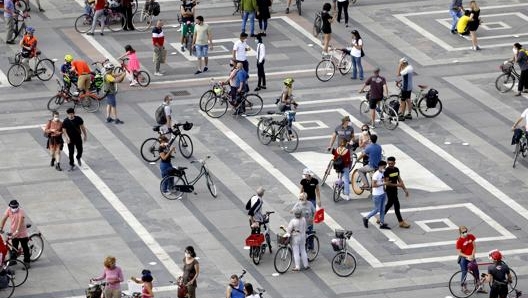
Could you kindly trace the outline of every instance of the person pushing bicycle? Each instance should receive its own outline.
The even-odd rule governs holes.
[[[298,104],[295,100],[293,94],[293,87],[294,79],[291,77],[287,77],[283,82],[284,86],[280,97],[277,103],[279,112],[296,111]],[[288,123],[287,130],[291,137],[293,137],[292,130],[292,122],[295,121],[295,114],[288,114]]]
[[[490,298],[507,298],[509,290],[508,284],[512,283],[512,276],[509,267],[502,260],[502,254],[499,250],[495,250],[489,253],[489,257],[494,263],[488,266],[488,272],[486,276],[486,282],[489,282],[490,286]]]
[[[331,151],[333,145],[337,137],[337,145],[339,145],[342,140],[346,140],[347,144],[347,149],[351,149],[353,152],[358,147],[357,140],[356,142],[353,125],[351,125],[350,116],[346,116],[341,119],[341,125],[338,125],[335,129],[330,140],[330,142],[327,148],[327,151]]]
[[[252,230],[252,234],[260,234],[260,227],[263,223],[264,219],[262,212],[263,201],[263,197],[265,190],[263,187],[259,187],[256,191],[256,195],[252,196],[250,200],[246,203],[246,210],[248,210],[249,221],[251,230]]]

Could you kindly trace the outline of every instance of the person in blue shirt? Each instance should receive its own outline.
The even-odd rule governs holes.
[[[362,183],[361,189],[368,189],[370,188],[366,174],[369,172],[375,171],[378,167],[379,163],[382,159],[382,150],[381,146],[377,144],[377,139],[378,139],[377,135],[373,134],[370,136],[371,144],[367,146],[358,158],[360,161],[364,156],[368,156],[369,161],[368,164],[359,169],[359,173]]]
[[[243,64],[239,62],[237,65],[238,70],[236,74],[235,82],[235,86],[237,89],[237,97],[236,99],[237,107],[235,111],[235,115],[237,114],[241,114],[245,112],[245,106],[243,101],[242,100],[242,96],[238,95],[241,93],[246,92],[249,90],[247,83],[249,76],[245,69],[243,68]]]
[[[234,274],[230,277],[230,281],[226,291],[226,298],[242,298],[246,297],[244,291],[244,282],[241,280],[239,278],[236,274]]]

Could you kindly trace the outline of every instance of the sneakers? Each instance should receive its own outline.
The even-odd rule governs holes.
[[[58,171],[62,171],[61,166],[60,168],[60,163],[57,163],[55,167],[56,170]]]
[[[6,41],[6,44],[11,44],[11,45],[15,44],[15,40],[8,40],[10,41]]]
[[[115,124],[124,124],[124,122],[119,119],[116,119],[115,122]]]
[[[180,48],[183,53],[185,50],[184,46],[180,46],[182,47]]]
[[[163,76],[163,74],[159,72],[155,72],[154,75],[157,76]]]
[[[409,225],[406,221],[402,221],[399,223],[399,227],[402,228],[410,228],[410,223]]]
[[[106,119],[107,124],[108,123],[110,123],[114,121],[112,118],[108,117]]]
[[[405,119],[407,119],[412,120],[412,116],[409,112],[406,116],[405,114]]]
[[[286,9],[285,13],[288,14],[289,14],[289,7],[287,8]]]
[[[365,228],[368,228],[368,220],[365,216],[362,220],[363,220],[363,224]]]
[[[87,32],[86,35],[90,35],[92,36],[95,34],[91,32]]]
[[[385,229],[390,230],[391,228],[386,224],[384,223],[380,225],[380,229]]]
[[[82,166],[82,162],[80,158],[77,158],[77,162],[79,166]]]
[[[348,201],[352,199],[348,196],[350,195],[344,194],[341,196],[343,200]]]
[[[198,70],[193,74],[197,75],[203,72],[202,71]]]
[[[55,158],[52,158],[50,164],[51,167],[54,167],[55,162]]]
[[[208,67],[206,65],[203,70],[203,72],[204,72],[208,71]]]
[[[131,88],[133,86],[137,86],[138,85],[137,80],[136,82],[135,80],[131,82],[130,84]]]
[[[454,30],[451,30],[452,35],[453,34],[457,34],[457,31],[453,29]]]
[[[398,114],[398,121],[405,121],[406,117],[402,114]]]

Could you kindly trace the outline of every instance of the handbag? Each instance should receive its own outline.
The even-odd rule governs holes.
[[[361,51],[361,57],[364,57],[365,55],[363,48],[362,46]]]
[[[177,281],[178,288],[177,295],[178,298],[186,298],[188,291],[187,286],[183,283],[183,279],[182,276],[180,276]]]

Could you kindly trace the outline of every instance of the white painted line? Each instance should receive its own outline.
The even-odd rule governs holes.
[[[7,77],[5,73],[4,75],[4,72],[0,70],[0,87],[7,87],[12,86],[9,83],[8,79]]]
[[[161,287],[154,286],[153,291],[154,293],[169,292],[173,292],[177,291],[178,287],[175,285],[171,285],[169,286],[159,286]],[[83,296],[75,296],[63,297],[66,298],[86,298],[86,295],[81,295]]]
[[[120,65],[120,62],[117,61],[101,44],[92,36],[85,34],[80,34],[83,38],[87,40],[95,49],[101,53],[104,58],[109,59],[109,61],[115,65]],[[79,1],[81,0],[77,0],[75,1]]]
[[[413,222],[417,225],[423,230],[428,233],[432,232],[447,231],[452,231],[456,230],[460,227],[457,225],[448,218],[441,218],[437,219],[433,219],[416,221]],[[427,224],[431,224],[432,223],[442,223],[446,226],[445,227],[439,228],[432,228]],[[452,241],[449,242],[452,244]]]
[[[36,125],[29,125],[23,126],[5,127],[0,127],[0,132],[5,131],[19,130],[23,130],[37,128],[43,128],[41,127],[45,124],[38,124]]]

